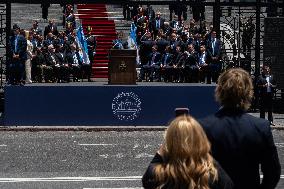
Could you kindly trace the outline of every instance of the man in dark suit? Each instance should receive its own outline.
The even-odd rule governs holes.
[[[193,6],[192,5],[192,9],[193,19],[197,22],[199,22],[200,18],[201,20],[205,20],[205,7],[206,6],[197,4]],[[198,3],[206,1],[204,0],[192,0],[192,2],[196,2]]]
[[[173,27],[171,27],[169,22],[164,22],[164,26],[163,31],[164,33],[167,37],[171,35],[169,34],[171,34],[173,29],[171,28]]]
[[[37,34],[38,35],[42,35],[42,29],[40,29],[38,25],[38,21],[34,20],[36,21],[33,21],[33,24],[31,30],[32,32]]]
[[[262,74],[258,77],[257,81],[257,85],[259,100],[260,117],[265,119],[265,112],[268,112],[268,120],[270,121],[271,125],[275,125],[273,123],[273,117],[272,113],[273,107],[273,96],[275,92],[276,84],[276,82],[273,75],[270,72],[270,68],[268,65],[264,65],[263,68]]]
[[[45,37],[49,34],[47,33],[52,33],[52,34],[57,36],[59,33],[57,29],[57,25],[56,27],[54,20],[49,20],[49,24],[45,27],[44,34],[44,38],[47,38]]]
[[[123,6],[123,14],[124,20],[130,20],[131,19],[130,16],[130,9],[129,0],[125,0]]]
[[[181,27],[180,22],[179,20],[178,22],[178,18],[176,14],[174,17],[174,20],[170,21],[170,23],[169,23],[171,28],[179,29]]]
[[[250,105],[251,100],[253,96],[253,86],[252,81],[248,73],[239,67],[234,69],[230,69],[220,75],[215,92],[215,96],[221,107],[217,113],[199,121],[203,127],[212,146],[211,148],[213,157],[217,160],[230,177],[235,185],[235,189],[274,189],[280,179],[281,169],[276,147],[274,143],[269,121],[249,115],[246,112]],[[260,169],[264,177],[260,180]]]
[[[185,54],[181,51],[181,47],[178,45],[176,48],[176,50],[173,55],[174,55],[173,59],[172,63],[173,61],[173,76],[174,74],[173,78],[174,82],[181,82],[182,80],[182,73],[183,69],[182,67],[184,60],[184,56],[183,54]]]
[[[209,56],[207,50],[206,52],[206,48],[204,44],[201,44],[200,47],[198,55],[197,53],[197,58],[199,70],[199,81],[203,83],[205,82],[205,78],[207,78],[207,82],[208,84],[209,82],[208,78],[209,79],[211,79],[212,78],[208,77],[209,67]]]
[[[70,69],[69,66],[66,61],[66,55],[63,48],[63,45],[57,45],[54,54],[57,65],[56,63],[55,67],[56,65],[56,69],[54,70],[58,71],[55,73],[57,77],[57,82],[61,83],[62,82],[69,82],[70,73]]]
[[[50,2],[49,4],[46,0],[44,3],[41,3],[42,13],[42,18],[45,20],[47,20],[48,16],[48,9],[50,6]]]
[[[165,51],[166,52],[162,55],[161,62],[161,68],[160,72],[162,77],[163,77],[164,81],[166,82],[170,81],[170,83],[173,79],[173,60],[174,56],[171,52],[171,50],[170,46],[166,46]]]
[[[17,24],[13,25],[13,36],[10,37],[10,60],[11,60],[8,64],[7,68],[7,72],[8,82],[13,85],[24,84],[24,79],[23,81],[24,74],[25,62],[27,59],[27,41],[24,36],[20,34],[20,28]]]
[[[220,74],[222,67],[220,59],[221,59],[221,42],[220,40],[216,38],[216,31],[212,30],[210,39],[208,39],[207,44],[207,50],[210,57],[210,58],[207,82],[210,83],[211,83],[211,76],[213,82],[216,82],[218,77]]]
[[[57,78],[58,69],[59,69],[57,61],[55,57],[55,49],[53,45],[52,44],[47,47],[47,49],[48,49],[44,56],[45,56],[45,65],[43,65],[43,73],[44,79],[46,83],[55,82]]]
[[[35,81],[41,83],[43,78],[43,65],[46,65],[45,60],[44,54],[43,52],[43,48],[41,47],[36,47],[35,50],[35,55],[36,55],[32,60],[32,72],[31,70],[32,76],[32,81]]]
[[[253,44],[253,42],[252,40],[254,36],[255,30],[255,24],[253,22],[253,18],[250,17],[246,22],[242,23],[242,22],[240,23],[242,27],[242,45],[244,55],[251,57],[251,48]]]
[[[90,68],[85,71],[87,71],[88,81],[91,82],[92,80],[91,81],[92,70],[92,66],[94,62],[96,51],[97,43],[96,38],[95,36],[91,34],[91,30],[89,28],[88,30],[88,35],[86,36],[87,42],[88,54],[90,62],[89,67]]]
[[[82,64],[82,59],[79,54],[78,50],[75,48],[77,48],[75,44],[70,44],[71,52],[67,53],[66,56],[66,60],[69,65],[70,69],[71,67],[71,72],[73,76],[73,82],[78,81],[79,77],[80,79],[81,72],[80,72]]]
[[[184,62],[184,80],[187,82],[198,82],[199,68],[197,60],[197,53],[195,51],[194,46],[193,44],[189,44],[185,53],[189,54],[188,55],[187,58]]]
[[[148,63],[146,65],[142,65],[140,73],[140,77],[141,81],[145,76],[145,74],[146,72],[149,76],[149,80],[152,81],[153,81],[154,77],[154,73],[155,73],[155,77],[159,79],[160,75],[159,69],[160,67],[162,54],[157,51],[158,49],[157,45],[153,45],[152,48],[152,52],[148,57]]]
[[[160,39],[158,39],[156,40],[156,44],[158,47],[158,52],[159,52],[163,54],[166,48],[166,47],[170,45],[170,43],[167,39],[166,35],[164,34],[162,34]]]
[[[161,17],[161,13],[159,12],[157,12],[156,16],[153,20],[151,24],[151,28],[153,31],[154,37],[154,41],[156,38],[159,30],[164,28],[164,25],[165,19]]]
[[[141,39],[141,43],[139,51],[139,55],[141,63],[141,65],[143,65],[147,64],[148,60],[148,56],[152,51],[152,46],[154,45],[155,41],[152,40],[152,37],[150,32],[147,32]]]

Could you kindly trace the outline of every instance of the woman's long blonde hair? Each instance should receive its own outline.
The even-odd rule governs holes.
[[[165,135],[165,141],[161,149],[163,160],[164,158],[164,163],[156,165],[154,170],[155,172],[155,177],[160,185],[158,188],[164,188],[179,189],[183,188],[194,189],[209,189],[209,180],[217,180],[217,171],[214,166],[213,159],[209,152],[211,147],[206,135],[198,122],[190,116],[179,116],[170,123]]]

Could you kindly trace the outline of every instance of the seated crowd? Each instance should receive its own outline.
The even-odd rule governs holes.
[[[65,16],[65,31],[58,31],[54,20],[50,20],[43,32],[39,27],[37,21],[34,21],[31,29],[27,30],[20,29],[20,28],[16,23],[13,27],[13,33],[10,38],[10,61],[7,62],[7,81],[11,84],[21,84],[36,82],[70,82],[70,75],[74,82],[82,78],[86,78],[91,82],[91,64],[93,60],[93,54],[95,53],[96,43],[95,37],[91,33],[91,28],[87,31],[86,39],[88,47],[88,57],[90,60],[86,62],[82,45],[80,44],[80,40],[77,36],[75,18],[73,12],[73,7],[69,5],[66,7]]]
[[[193,18],[188,21],[184,20],[184,18],[175,15],[173,21],[166,22],[164,18],[162,18],[160,12],[154,13],[154,10],[149,5],[145,10],[142,6],[138,8],[138,14],[132,18],[136,28],[136,41],[139,51],[141,72],[140,70],[139,81],[154,81],[152,80],[171,82],[205,82],[205,78],[207,78],[207,83],[216,82],[217,79],[222,69],[221,50],[221,41],[216,38],[216,32],[211,25],[209,30],[206,23],[206,21],[200,21],[198,25]]]
[[[174,16],[173,20],[167,22],[161,16],[160,12],[155,13],[150,5],[146,9],[140,6],[137,15],[133,17],[133,24],[135,28],[135,39],[136,45],[139,51],[139,61],[140,72],[138,77],[138,81],[144,81],[187,82],[205,82],[210,83],[216,81],[222,69],[221,49],[222,43],[216,36],[216,32],[211,25],[209,30],[206,22],[201,20],[199,26],[192,17],[187,23],[187,16]],[[96,46],[96,41],[95,36],[91,35],[91,28],[87,27],[87,33],[86,38],[88,49],[82,48],[75,29],[76,24],[72,6],[68,4],[64,13],[65,31],[58,31],[56,25],[52,19],[45,28],[43,33],[35,20],[30,30],[22,30],[16,25],[13,26],[13,33],[10,39],[10,60],[7,64],[7,78],[9,83],[14,84],[19,84],[35,82],[69,82],[71,77],[75,81],[86,76],[91,82],[92,63],[93,63]],[[133,45],[124,45],[118,35],[118,40],[113,40],[113,48],[128,48]],[[83,57],[86,50],[88,51],[89,62]]]

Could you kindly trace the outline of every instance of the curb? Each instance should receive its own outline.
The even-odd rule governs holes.
[[[274,130],[284,130],[284,126],[271,126],[271,129]]]
[[[6,127],[2,126],[1,128],[0,126],[0,131],[7,132],[11,131],[16,132],[34,132],[55,131],[69,131],[74,132],[78,131],[91,132],[100,132],[109,131],[122,132],[129,131],[127,132],[142,131],[165,131],[167,127],[165,126],[118,126],[120,127],[114,126],[92,126],[94,127],[85,126],[75,127],[77,126],[72,127],[56,126],[52,127],[42,126],[32,126],[34,127],[26,126],[10,126]],[[271,126],[272,131],[273,130],[284,130],[284,126]]]
[[[4,126],[0,127],[0,132],[2,131],[6,131],[25,132],[33,132],[52,131],[76,131],[95,132],[110,131],[123,132],[127,131],[131,132],[136,131],[163,131],[168,127],[164,126],[141,126],[137,127],[133,126],[118,126],[120,127],[114,126],[99,126],[87,127],[83,126],[77,127],[76,126],[72,127],[54,126],[56,127],[38,126],[31,127],[29,126],[15,126],[3,127]]]

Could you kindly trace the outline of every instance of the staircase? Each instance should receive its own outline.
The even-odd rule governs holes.
[[[107,10],[105,4],[77,4],[77,10],[78,14],[77,15],[82,21],[82,25],[86,34],[85,28],[86,30],[87,26],[92,26],[92,34],[96,36],[97,44],[96,53],[92,68],[93,77],[98,78],[108,78],[108,62],[109,64],[108,53],[109,50],[112,46],[112,42],[116,37],[116,33],[115,24],[113,20],[109,20]]]

